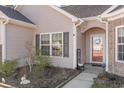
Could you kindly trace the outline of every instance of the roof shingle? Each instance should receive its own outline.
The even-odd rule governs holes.
[[[100,15],[101,14],[106,10],[112,6],[110,5],[71,5],[69,6],[61,7],[62,9],[75,16],[79,18],[91,17]]]

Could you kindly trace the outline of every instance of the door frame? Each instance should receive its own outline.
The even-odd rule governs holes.
[[[94,34],[90,35],[90,63],[99,63],[101,64],[105,63],[105,49],[106,51],[105,47],[105,43],[106,45],[105,40],[105,35],[103,34]],[[92,37],[94,36],[102,36],[103,40],[103,61],[101,62],[94,61],[94,62],[92,60],[92,45],[93,47],[92,42]]]

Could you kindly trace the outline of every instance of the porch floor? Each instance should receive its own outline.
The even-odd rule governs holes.
[[[96,78],[100,72],[101,73],[103,71],[102,67],[97,66],[93,66],[89,64],[87,64],[83,67],[85,67],[84,71],[81,73],[76,77],[70,81],[65,85],[64,84],[63,88],[90,88],[92,85],[94,81],[93,78]]]

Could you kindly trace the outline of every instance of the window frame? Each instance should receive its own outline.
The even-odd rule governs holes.
[[[49,35],[50,36],[50,34],[44,33],[43,34],[40,34],[40,39],[39,42],[40,42],[40,44],[39,44],[40,46],[39,47],[40,47],[40,51],[42,46],[49,46],[50,47],[50,39],[49,39],[49,44],[43,44],[41,43],[41,35]],[[49,53],[49,55],[51,54]],[[41,51],[40,54],[41,54]],[[50,37],[49,37],[50,38]]]
[[[116,26],[115,31],[116,29],[115,34],[115,38],[116,36],[115,41],[115,58],[116,62],[124,63],[124,60],[119,60],[118,57],[118,47],[119,45],[124,45],[124,44],[121,43],[121,44],[118,43],[118,29],[120,28],[124,28],[124,25],[119,25],[121,26]]]
[[[63,46],[64,48],[63,43],[63,32],[52,32],[48,33],[40,33],[40,41],[39,39],[40,44],[39,45],[41,46],[39,46],[41,50],[42,43],[41,45],[41,35],[43,35],[48,34],[50,37],[50,55],[48,56],[53,57],[58,57],[63,58],[64,54],[63,53]],[[61,33],[62,35],[62,45],[61,43],[62,47],[62,56],[53,56],[52,53],[52,45],[55,45],[53,44],[52,43],[52,34],[58,34]]]

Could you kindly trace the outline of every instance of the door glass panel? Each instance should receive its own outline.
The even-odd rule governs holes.
[[[93,36],[92,39],[92,61],[95,62],[103,62],[103,38],[100,36]]]

